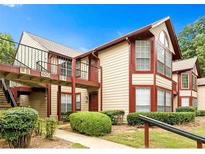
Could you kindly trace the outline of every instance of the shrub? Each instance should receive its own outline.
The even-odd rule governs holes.
[[[65,122],[69,122],[71,120],[69,118],[70,114],[74,113],[70,111],[66,112],[62,112],[61,115],[61,120]]]
[[[1,130],[1,137],[5,139],[9,144],[9,147],[18,148],[26,148],[28,147],[30,143],[31,137],[33,130],[35,127],[38,117],[38,112],[35,110],[31,108],[21,107],[14,107],[16,108],[12,108],[5,111],[1,114],[0,122]]]
[[[197,110],[195,108],[191,107],[178,107],[177,109],[176,107],[176,112],[195,112]]]
[[[97,112],[79,112],[77,113],[72,113],[70,116],[70,124],[72,129],[77,131],[83,134],[85,134],[93,136],[100,136],[111,132],[112,125],[111,120],[107,115]]]
[[[197,112],[197,116],[205,116],[205,110],[198,110]]]
[[[45,120],[46,130],[45,137],[48,139],[52,139],[56,129],[57,125],[57,121],[53,118],[46,118]]]
[[[37,135],[41,135],[39,136],[43,135],[45,125],[44,127],[44,123],[45,123],[44,119],[40,118],[38,118],[35,129],[35,134]]]
[[[191,112],[135,112],[137,113],[132,113],[128,114],[127,119],[129,125],[140,125],[144,124],[144,122],[138,118],[140,114],[157,120],[164,122],[168,124],[173,125],[187,123],[193,121],[194,121],[195,117],[195,113]]]
[[[122,124],[123,120],[123,117],[125,113],[123,110],[110,110],[106,111],[102,111],[101,113],[105,114],[110,117],[111,120],[113,125]]]

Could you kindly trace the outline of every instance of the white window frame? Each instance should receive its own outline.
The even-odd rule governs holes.
[[[62,104],[65,104],[66,108],[65,109],[66,111],[64,112],[68,112],[72,111],[72,98],[71,94],[61,93],[61,111],[62,113]],[[69,104],[70,106],[71,104],[71,110],[69,110],[67,109]],[[62,101],[64,99],[62,97],[65,96],[65,102]],[[70,102],[67,100],[69,100],[68,97],[70,97]]]
[[[151,69],[151,44],[150,40],[136,40],[135,43],[135,64],[136,62],[135,66],[137,71],[150,71]],[[149,46],[147,47],[149,50],[149,58],[145,57],[147,58],[143,57],[137,57],[137,54],[140,52],[142,54],[141,52],[144,52],[139,50],[144,46],[140,46],[142,42],[147,42]],[[140,68],[137,66],[137,61],[138,63],[137,59],[142,59],[140,60],[145,59],[149,59],[149,65],[148,63],[149,68],[144,69]]]
[[[190,82],[189,84],[190,80],[189,73],[181,73],[181,85],[181,89],[189,89],[190,87]],[[184,74],[188,75],[188,87],[186,88],[187,87],[183,87],[183,77],[182,77]]]
[[[136,112],[150,112],[151,110],[151,88],[149,87],[137,87],[135,90],[135,101],[136,103],[135,104]],[[141,96],[138,98],[137,93],[140,89],[141,91],[143,89],[147,89],[149,92],[149,97],[145,97]],[[148,98],[149,103],[144,105],[142,105],[142,104],[139,99],[145,99],[143,98]],[[146,108],[141,110],[140,107],[140,106],[148,106],[147,111]]]
[[[181,106],[183,107],[190,106],[190,98],[188,97],[182,97],[181,100]],[[183,105],[183,100],[188,100],[188,105]],[[186,101],[186,103],[187,103],[187,102]]]

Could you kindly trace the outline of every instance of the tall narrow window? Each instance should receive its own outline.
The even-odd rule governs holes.
[[[170,92],[166,92],[166,112],[171,112],[172,110],[172,100],[171,93]]]
[[[136,112],[150,112],[150,106],[151,102],[150,95],[150,90],[151,92],[150,88],[136,88]]]
[[[170,78],[171,78],[172,72],[171,68],[172,64],[172,54],[169,50],[169,46],[166,33],[163,31],[162,31],[159,36],[159,41],[157,45],[157,72],[166,76]]]
[[[76,94],[76,110],[79,111],[81,110],[81,95],[80,94]]]
[[[193,73],[192,75],[192,89],[196,91],[197,89],[197,78]]]
[[[136,70],[140,70],[145,71],[150,70],[151,60],[151,48],[150,41],[144,40],[136,40],[135,44],[136,48],[135,46],[136,60]]]
[[[196,108],[198,107],[198,103],[197,98],[192,98],[192,105],[195,109]]]
[[[164,106],[165,102],[164,104],[165,100],[165,92],[163,90],[159,89],[157,91],[157,111],[159,112],[163,112],[164,110]]]
[[[67,112],[72,111],[71,102],[71,95],[69,94],[61,94],[61,112],[63,113]]]
[[[187,73],[182,73],[181,76],[181,83],[182,89],[189,89],[189,74]]]
[[[189,106],[189,103],[190,99],[188,98],[181,98],[181,106]]]

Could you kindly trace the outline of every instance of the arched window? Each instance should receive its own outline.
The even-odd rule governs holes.
[[[161,44],[162,43],[165,47],[168,47],[168,42],[166,33],[163,31],[162,30],[159,36],[159,40]]]
[[[172,54],[169,50],[169,46],[167,34],[163,31],[161,31],[159,35],[157,49],[157,72],[166,76],[170,78],[171,78],[171,70],[172,58]]]

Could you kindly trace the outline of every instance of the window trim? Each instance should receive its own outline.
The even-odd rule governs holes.
[[[184,96],[180,98],[181,106],[182,107],[183,107],[182,104],[182,99],[189,99],[189,101],[188,108],[190,105],[190,100],[191,102],[190,96]]]
[[[136,111],[137,107],[136,109],[137,106],[136,95],[136,90],[139,89],[149,89],[150,91],[150,103],[149,112],[153,111],[152,110],[152,86],[147,85],[143,85],[141,86],[140,84],[139,86],[135,86],[134,95],[133,94],[134,98],[135,106],[134,105],[135,109],[135,112],[138,112]]]
[[[135,40],[134,43],[134,64],[135,66],[134,67],[136,72],[151,72],[152,70],[152,64],[153,66],[152,61],[152,56],[153,48],[152,50],[153,46],[152,41],[151,39],[143,39],[145,40],[141,39],[143,40]],[[137,54],[136,47],[137,47],[136,42],[139,41],[148,41],[150,46],[149,61],[149,69],[138,69],[137,66],[137,61],[136,52]],[[140,58],[138,59],[142,59],[144,58]],[[145,58],[143,59],[147,59],[149,58]]]
[[[183,73],[181,73],[181,89],[190,89],[190,85],[189,81],[190,81],[189,73],[187,72]],[[188,87],[186,88],[183,87],[183,79],[182,78],[183,74],[187,74],[188,76]]]
[[[157,90],[156,95],[157,93],[156,99],[156,103],[157,101],[156,106],[157,112],[159,112],[158,109],[158,90],[160,90],[164,92],[164,106],[162,107],[164,107],[163,111],[160,112],[167,112],[166,109],[167,106],[166,103],[167,105],[166,100],[166,94],[169,93],[171,94],[171,111],[169,112],[173,112],[173,105],[174,107],[173,102],[173,95],[171,90],[165,88],[159,87],[157,87]]]

